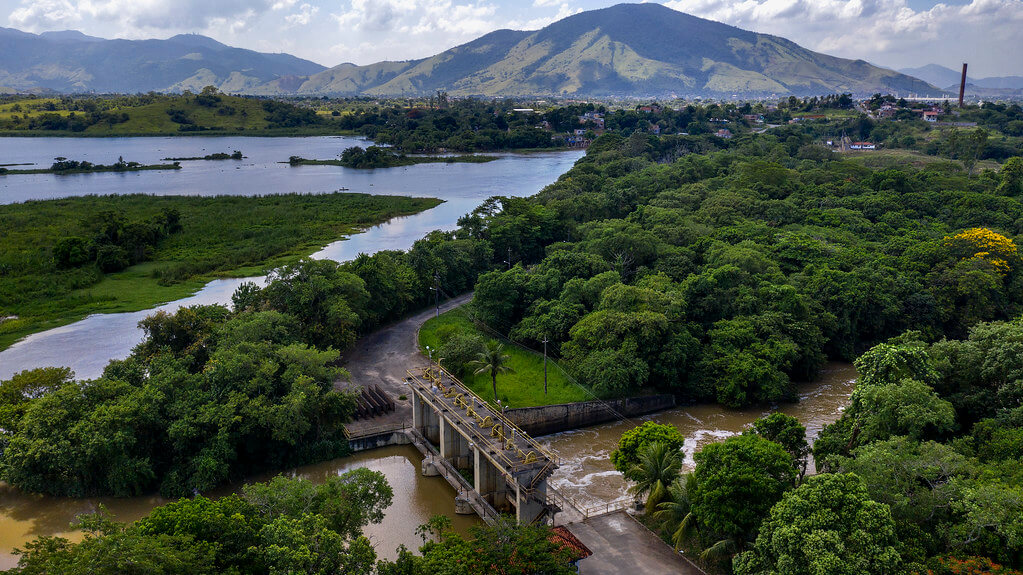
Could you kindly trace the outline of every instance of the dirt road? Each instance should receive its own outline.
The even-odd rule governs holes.
[[[411,417],[411,402],[407,399],[403,401],[397,398],[406,392],[402,389],[402,382],[407,370],[427,365],[428,359],[419,352],[417,342],[417,333],[420,326],[437,313],[434,307],[379,330],[360,339],[355,348],[346,354],[347,361],[344,367],[351,373],[351,382],[340,382],[339,387],[364,386],[376,384],[395,399],[396,405],[395,412],[370,419],[362,420],[347,425],[353,433],[360,426],[377,426],[400,422]],[[439,309],[443,312],[472,301],[472,292],[454,298],[442,303]]]

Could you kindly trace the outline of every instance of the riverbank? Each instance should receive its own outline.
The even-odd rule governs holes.
[[[120,132],[76,132],[68,130],[37,130],[33,131],[9,130],[0,130],[0,138],[26,137],[37,138],[53,137],[66,138],[138,138],[161,137],[273,137],[360,136],[358,132],[330,126],[307,126],[292,128],[241,129],[216,129],[196,131],[164,130]]]
[[[362,166],[358,165],[352,165],[341,159],[320,160],[316,159],[307,159],[299,157],[291,157],[286,163],[292,166],[313,165],[323,165],[345,167],[353,169],[376,169],[407,166],[432,163],[472,163],[479,164],[499,160],[497,156],[477,155],[437,156],[417,156],[394,155],[392,158],[378,164]]]
[[[0,226],[7,235],[0,248],[0,261],[14,271],[0,276],[0,315],[15,315],[19,318],[0,323],[0,351],[26,335],[74,322],[90,314],[140,311],[195,294],[212,279],[255,276],[320,251],[326,244],[392,218],[418,213],[443,203],[439,199],[342,193],[316,195],[220,196],[203,197],[130,195],[96,196],[29,202],[0,206]],[[58,241],[81,237],[85,257],[97,225],[133,225],[150,220],[169,210],[178,212],[181,231],[169,235],[149,251],[147,260],[114,273],[102,273],[96,265],[88,262],[58,267],[52,252]]]

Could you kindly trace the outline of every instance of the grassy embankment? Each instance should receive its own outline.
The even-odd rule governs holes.
[[[589,394],[568,379],[562,371],[551,363],[548,364],[548,395],[543,394],[543,359],[541,355],[507,343],[503,351],[510,356],[508,364],[515,372],[499,374],[497,378],[498,396],[504,405],[515,408],[579,402],[593,399]],[[421,349],[428,345],[432,348],[439,348],[440,342],[437,333],[440,328],[451,325],[463,332],[478,334],[488,341],[493,339],[476,327],[468,318],[463,309],[459,308],[444,313],[438,318],[430,318],[419,331],[418,340]],[[490,374],[481,374],[464,378],[463,382],[483,399],[494,402]]]
[[[199,104],[195,99],[182,96],[160,96],[153,102],[140,105],[125,105],[104,110],[108,115],[127,114],[127,121],[114,123],[102,122],[90,125],[83,130],[30,128],[32,121],[50,115],[84,117],[84,112],[61,109],[61,100],[56,98],[43,98],[25,99],[0,104],[0,136],[35,136],[44,137],[65,136],[76,137],[198,135],[220,136],[226,135],[274,136],[333,135],[352,134],[341,129],[328,117],[318,117],[322,123],[289,127],[274,126],[261,100],[220,94],[220,102],[211,106]],[[181,112],[175,117],[187,119],[188,124],[174,122],[171,111]],[[46,107],[57,107],[53,111]]]
[[[215,277],[247,277],[306,256],[344,235],[395,216],[413,214],[441,204],[437,199],[335,193],[318,195],[183,197],[137,195],[123,196],[89,196],[0,206],[0,318],[17,315],[17,319],[0,320],[0,349],[6,348],[23,336],[75,321],[89,314],[137,311],[190,295]],[[113,211],[134,222],[157,216],[165,209],[178,209],[183,230],[161,241],[144,262],[115,273],[104,274],[93,263],[70,269],[58,269],[53,258],[53,247],[60,239],[72,236],[92,237],[87,222],[103,211]]]
[[[867,167],[883,169],[888,168],[897,168],[909,166],[919,169],[931,164],[945,162],[963,168],[962,162],[939,156],[932,156],[920,151],[907,149],[881,149],[879,150],[851,150],[840,154],[845,157],[862,163]],[[984,170],[998,171],[1002,166],[995,160],[982,160],[977,162],[973,173],[978,173]]]

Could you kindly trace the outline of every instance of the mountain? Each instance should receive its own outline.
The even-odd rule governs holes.
[[[923,80],[937,87],[942,88],[955,85],[957,91],[961,78],[961,71],[957,71],[946,67],[935,64],[929,64],[921,67],[900,69],[899,71],[903,73]]]
[[[935,64],[929,64],[923,67],[902,69],[900,72],[919,78],[934,85],[948,90],[953,89],[957,92],[961,79],[961,71],[956,71],[946,67]],[[967,88],[993,90],[1023,90],[1023,76],[1013,76],[977,78],[968,75],[967,82]]]
[[[399,62],[382,62],[366,66],[342,65],[311,76],[295,88],[295,80],[272,82],[255,90],[261,93],[296,93],[315,95],[377,95],[426,94],[440,89],[456,95],[512,96],[529,95],[588,96],[747,95],[900,92],[932,92],[934,88],[921,80],[862,61],[838,58],[811,51],[781,37],[755,33],[676,11],[659,4],[623,4],[573,15],[537,31],[499,30],[429,58]]]
[[[441,89],[455,95],[506,96],[734,96],[806,95],[850,92],[858,95],[879,92],[932,93],[940,90],[921,80],[859,60],[842,59],[814,52],[783,38],[748,31],[678,12],[659,4],[626,4],[578,13],[536,31],[498,30],[429,58],[406,61],[387,61],[365,66],[346,63],[329,69],[285,54],[265,54],[226,46],[206,36],[181,35],[163,40],[104,40],[68,30],[37,35],[0,27],[0,86],[26,90],[50,89],[65,92],[121,92],[198,90],[211,83],[226,92],[251,94],[372,95],[430,94]]]
[[[226,92],[244,92],[281,78],[298,76],[306,77],[325,70],[324,66],[284,54],[268,54],[226,46],[208,37],[196,35],[180,35],[164,40],[108,40],[89,36],[76,31],[45,32],[38,35],[0,27],[0,85],[24,91],[52,90],[62,92],[132,93],[136,92],[198,90],[211,83]]]

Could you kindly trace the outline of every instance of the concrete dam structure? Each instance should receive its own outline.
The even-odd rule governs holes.
[[[502,513],[512,515],[518,522],[526,524],[552,521],[559,509],[548,493],[547,479],[558,466],[557,459],[497,410],[484,401],[444,369],[435,364],[416,373],[409,371],[406,381],[412,393],[413,426],[410,432],[413,442],[424,455],[422,472],[426,475],[443,475],[457,490],[456,513],[475,513],[489,523],[496,522]]]

